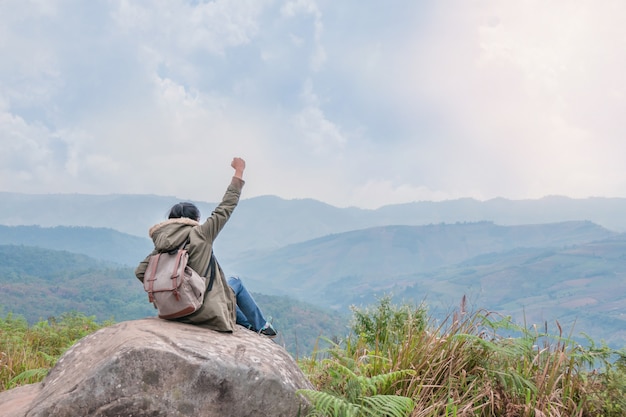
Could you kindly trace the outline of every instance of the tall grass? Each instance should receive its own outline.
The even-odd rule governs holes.
[[[352,332],[345,340],[322,352],[315,352],[311,358],[300,360],[300,365],[318,391],[341,397],[345,395],[350,379],[329,378],[329,371],[338,365],[348,367],[354,374],[366,379],[395,372],[410,371],[407,376],[377,393],[401,396],[411,399],[415,405],[412,412],[403,415],[415,417],[466,416],[557,417],[565,416],[594,417],[614,417],[626,415],[626,363],[624,351],[616,351],[604,345],[597,346],[591,341],[584,347],[563,334],[559,323],[557,334],[549,334],[545,325],[543,330],[533,326],[529,328],[512,323],[510,319],[484,311],[468,312],[464,302],[440,324],[428,316],[426,307],[407,305],[393,306],[389,297],[383,297],[377,306],[364,309],[353,308]],[[371,410],[360,415],[385,415]]]
[[[60,356],[79,339],[111,323],[107,322],[101,324],[95,323],[95,317],[87,317],[78,313],[67,313],[58,318],[51,317],[46,321],[41,321],[31,326],[27,322],[23,317],[9,313],[5,318],[0,318],[0,392],[17,386],[41,381]]]

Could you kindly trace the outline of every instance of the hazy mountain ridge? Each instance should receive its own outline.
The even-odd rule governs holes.
[[[504,252],[523,247],[557,248],[609,238],[617,234],[590,222],[567,222],[543,225],[501,226],[488,222],[418,226],[385,226],[336,234],[287,246],[277,250],[251,254],[239,260],[226,263],[224,268],[246,278],[250,287],[258,291],[263,288],[265,292],[289,294],[297,298],[312,300],[323,305],[336,307],[337,298],[346,300],[342,293],[334,294],[333,287],[344,288],[349,283],[353,286],[379,288],[389,285],[402,276],[430,271],[459,263],[483,254]],[[327,302],[332,299],[333,304]]]
[[[0,245],[23,245],[58,250],[62,250],[87,255],[93,258],[129,266],[134,266],[148,254],[154,248],[150,239],[125,234],[109,228],[102,228],[57,226],[50,228],[46,228],[38,226],[6,226],[0,225]]]
[[[486,222],[417,226],[385,226],[334,234],[286,246],[277,250],[252,251],[235,261],[219,259],[227,275],[241,275],[252,291],[268,294],[286,295],[327,307],[346,309],[353,299],[352,294],[363,296],[399,284],[408,286],[407,276],[423,279],[422,274],[464,263],[471,259],[487,259],[498,263],[502,253],[518,248],[557,248],[606,239],[619,235],[590,222],[567,222],[543,225],[501,226]],[[21,244],[81,253],[103,260],[116,262],[134,267],[151,249],[151,241],[108,229],[79,227],[42,228],[35,226],[0,226],[0,243]]]
[[[552,196],[534,200],[509,200],[500,198],[484,201],[462,199],[437,202],[419,202],[385,206],[375,210],[335,207],[312,199],[286,200],[273,196],[265,196],[246,199],[244,189],[244,198],[216,243],[216,250],[221,259],[235,259],[250,250],[277,249],[292,243],[303,242],[330,234],[388,225],[423,225],[445,223],[490,221],[500,225],[539,224],[587,220],[617,232],[626,231],[626,198],[595,198],[580,199]],[[146,238],[149,227],[165,219],[168,209],[182,199],[170,196],[141,195],[31,194],[0,192],[0,225],[80,226],[111,228],[121,232]],[[216,203],[195,201],[205,219],[215,207]]]

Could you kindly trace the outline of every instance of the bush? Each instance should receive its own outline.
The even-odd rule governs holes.
[[[354,387],[368,386],[365,382],[390,375],[404,376],[374,393],[404,397],[411,400],[415,407],[410,415],[424,417],[471,416],[475,417],[499,415],[526,417],[597,416],[612,417],[623,416],[626,409],[626,356],[624,352],[611,349],[604,345],[596,346],[591,340],[586,348],[564,336],[559,324],[557,334],[548,334],[547,325],[541,331],[536,327],[526,328],[512,323],[510,318],[483,311],[471,313],[465,310],[464,302],[440,324],[426,316],[425,308],[408,305],[394,306],[386,296],[377,305],[364,310],[353,308],[352,332],[349,337],[327,350],[315,352],[312,357],[300,361],[300,365],[320,394],[306,393],[318,410],[324,410],[328,416],[348,415],[343,408],[327,408],[344,404],[368,404],[362,397],[373,394],[360,388],[354,398]],[[353,409],[353,415],[377,415],[375,410]]]

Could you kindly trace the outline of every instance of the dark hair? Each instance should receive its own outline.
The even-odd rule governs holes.
[[[188,202],[182,202],[173,206],[170,210],[168,217],[169,219],[176,218],[188,218],[199,221],[200,219],[200,212],[198,208],[192,203]]]

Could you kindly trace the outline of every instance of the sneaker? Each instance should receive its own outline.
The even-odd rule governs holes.
[[[270,322],[266,322],[265,326],[259,331],[259,334],[263,335],[271,339],[276,337],[278,332],[275,329]]]

